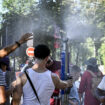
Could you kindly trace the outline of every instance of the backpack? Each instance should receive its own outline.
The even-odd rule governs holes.
[[[98,71],[97,75],[92,72],[93,71],[88,70],[88,71],[92,76],[91,84],[92,84],[91,88],[91,92],[94,97],[96,97],[95,92],[96,94],[96,90],[103,77],[102,73],[100,72],[102,71]]]

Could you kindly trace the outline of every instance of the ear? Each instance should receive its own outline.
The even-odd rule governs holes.
[[[46,63],[49,59],[49,56],[48,55],[45,59]]]

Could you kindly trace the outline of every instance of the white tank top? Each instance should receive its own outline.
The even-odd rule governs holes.
[[[41,103],[41,105],[50,105],[50,98],[55,88],[54,84],[52,80],[51,73],[52,72],[48,70],[42,73],[34,72],[36,71],[32,70],[32,68],[31,68],[27,70],[28,72],[28,74],[37,92],[39,99]],[[23,105],[40,105],[33,91],[33,90],[30,85],[29,81],[27,79],[27,81],[23,87]]]

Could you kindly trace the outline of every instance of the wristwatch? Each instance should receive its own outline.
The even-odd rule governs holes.
[[[18,46],[19,47],[22,45],[17,41],[15,41],[15,42]]]

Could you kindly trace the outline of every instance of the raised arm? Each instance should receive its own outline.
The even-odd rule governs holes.
[[[0,58],[2,58],[6,56],[12,52],[22,44],[31,39],[33,39],[29,37],[33,35],[31,33],[27,33],[25,34],[20,38],[21,39],[16,42],[15,43],[15,44],[8,46],[0,50]]]
[[[55,87],[56,88],[61,89],[65,89],[69,87],[72,87],[72,80],[63,81],[54,73],[52,73],[52,77]]]

